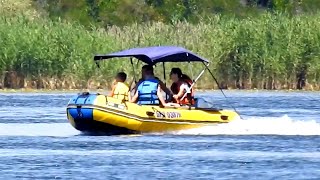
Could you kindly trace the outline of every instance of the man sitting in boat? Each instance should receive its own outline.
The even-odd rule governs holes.
[[[163,97],[161,92],[160,81],[156,78],[154,76],[153,72],[153,68],[146,68],[144,74],[144,80],[143,80],[139,83],[135,93],[131,100],[131,102],[136,102],[141,105],[159,105],[160,103],[164,106],[166,106],[167,105]]]
[[[172,68],[171,72],[170,73],[170,77],[173,82],[173,83],[171,86],[171,91],[172,91],[174,95],[173,96],[174,101],[172,102],[182,105],[194,105],[194,92],[193,88],[191,88],[193,82],[190,77],[182,73],[181,69],[179,68]]]
[[[151,72],[152,75],[151,76],[159,81],[159,85],[160,87],[169,97],[168,101],[171,101],[171,99],[173,95],[173,94],[170,89],[166,87],[166,86],[159,78],[154,76],[154,70],[152,65],[144,65],[142,68],[141,72],[142,74],[142,78],[140,79],[139,80],[134,89],[135,89],[134,93],[136,93],[138,86],[145,80],[146,74],[147,72]]]
[[[129,91],[130,91],[129,87],[127,83],[125,83],[127,77],[126,73],[122,72],[119,72],[116,76],[114,82],[113,81],[113,86],[109,96],[110,96],[114,98],[126,101],[129,101],[130,99],[130,95]]]

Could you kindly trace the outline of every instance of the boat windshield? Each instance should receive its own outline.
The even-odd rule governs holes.
[[[196,102],[195,106],[196,108],[211,109],[215,109],[216,107],[216,105],[211,102],[214,102],[210,99],[208,99],[201,97],[196,97]]]

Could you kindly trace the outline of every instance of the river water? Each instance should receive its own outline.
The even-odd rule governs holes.
[[[228,124],[191,130],[182,131],[169,134],[148,134],[129,136],[89,136],[83,135],[68,124],[65,107],[69,99],[75,93],[0,93],[0,179],[175,179],[316,179],[320,179],[320,93],[312,92],[289,92],[227,91],[228,103],[218,91],[198,94],[218,107],[227,107],[232,102],[242,116],[243,120],[237,120]]]

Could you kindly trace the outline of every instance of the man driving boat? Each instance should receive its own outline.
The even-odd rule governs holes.
[[[161,90],[160,80],[159,80],[155,77],[154,77],[152,65],[148,67],[145,67],[143,74],[143,80],[140,81],[137,85],[136,91],[134,95],[131,100],[131,102],[136,102],[141,105],[157,105],[161,103],[164,107],[165,106],[167,105],[162,95]]]
[[[160,88],[169,96],[168,101],[169,103],[171,100],[173,95],[172,91],[168,88],[166,87],[165,83],[162,82],[159,78],[154,76],[154,70],[152,65],[144,65],[141,70],[142,76],[142,77],[138,82],[134,88],[135,90],[134,89],[134,94],[135,94],[139,85],[146,79],[147,73],[150,73],[152,77],[158,80]]]
[[[144,65],[141,70],[142,76],[141,80],[140,78],[139,80],[137,84],[136,83],[135,91],[138,89],[136,89],[142,81],[144,81],[146,74],[147,71],[151,71],[152,72],[152,76],[157,79],[159,80],[159,84],[162,90],[168,94],[172,94],[172,93],[169,88],[167,88],[165,84],[157,77],[154,76],[154,71],[152,66],[150,65]]]

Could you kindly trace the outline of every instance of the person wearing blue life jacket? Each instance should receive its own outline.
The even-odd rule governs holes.
[[[154,77],[153,72],[153,68],[147,68],[146,70],[145,68],[143,80],[141,80],[137,86],[136,91],[134,95],[131,99],[131,102],[135,102],[140,105],[157,105],[162,104],[160,105],[166,106],[167,105],[162,95],[161,90],[160,84],[160,80]]]
[[[164,83],[158,78],[154,76],[154,71],[152,66],[150,65],[144,65],[141,70],[142,76],[142,78],[138,81],[133,89],[134,89],[134,94],[135,94],[137,90],[139,85],[145,80],[147,72],[148,73],[150,73],[149,77],[150,76],[151,76],[159,81],[159,85],[161,89],[165,92],[169,99],[167,100],[170,102],[172,98],[173,94],[171,90],[170,89],[166,87],[165,83]]]

